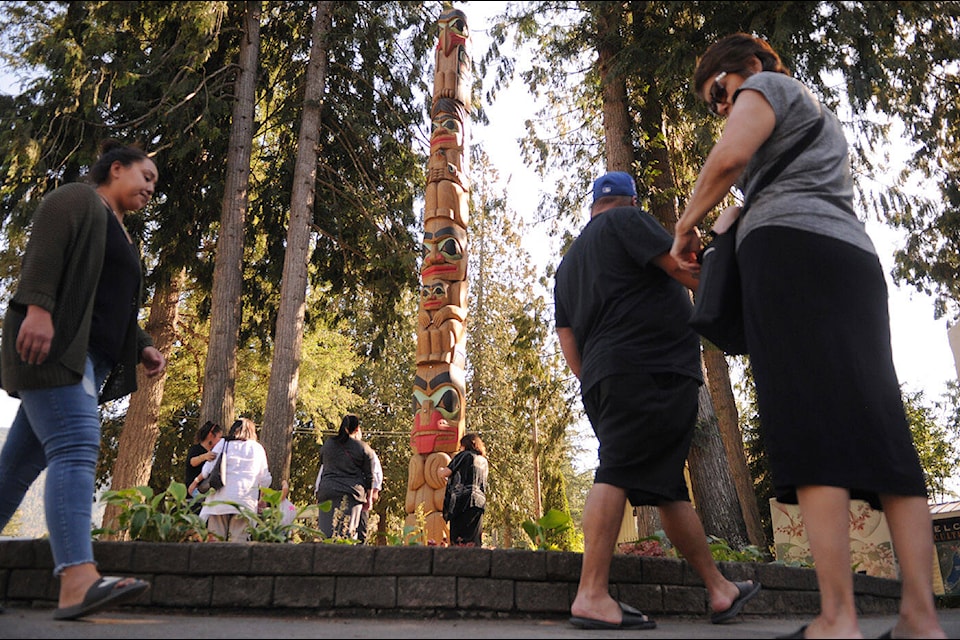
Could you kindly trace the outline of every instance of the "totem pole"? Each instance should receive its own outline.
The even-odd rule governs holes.
[[[469,215],[469,185],[467,175],[467,134],[472,76],[469,33],[465,13],[449,8],[438,18],[439,34],[436,50],[434,87],[431,114],[432,124],[425,199],[423,253],[420,274],[421,293],[419,306],[415,380],[413,392],[414,415],[411,442],[413,453],[410,463],[405,504],[407,526],[418,527],[418,506],[422,505],[426,537],[441,545],[449,541],[449,529],[442,516],[445,482],[438,473],[459,449],[459,441],[465,432],[465,357],[467,302],[467,234]]]

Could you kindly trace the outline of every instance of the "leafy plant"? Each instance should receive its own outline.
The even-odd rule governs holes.
[[[281,505],[283,492],[264,487],[260,493],[261,506],[255,511],[237,503],[226,501],[215,501],[235,506],[248,521],[247,531],[254,542],[279,543],[290,541],[302,542],[321,541],[326,538],[321,531],[301,522],[302,515],[313,509],[315,505],[309,505],[299,508],[292,523],[284,523]],[[329,511],[331,507],[331,500],[315,506],[318,510]]]
[[[659,530],[654,535],[631,542],[623,542],[618,545],[618,551],[623,554],[653,557],[680,557],[678,552],[671,544],[664,531]],[[750,545],[741,550],[733,549],[725,540],[708,534],[707,541],[712,556],[715,561],[754,562],[766,562],[765,554],[756,546]]]
[[[116,535],[126,532],[132,540],[159,542],[203,541],[207,539],[208,533],[205,523],[191,507],[198,498],[187,500],[187,490],[185,484],[173,481],[165,492],[154,495],[154,491],[148,486],[106,491],[101,498],[102,503],[120,506],[116,529],[103,527],[93,530],[92,535],[96,537],[103,534]]]
[[[764,552],[758,547],[754,545],[745,546],[742,550],[738,550],[731,548],[725,540],[708,534],[708,544],[714,560],[719,561],[750,562],[765,562],[766,558]]]
[[[536,521],[530,519],[523,521],[522,526],[529,537],[534,549],[543,550],[558,550],[559,546],[550,539],[570,529],[572,525],[572,519],[570,515],[556,509],[551,509]]]

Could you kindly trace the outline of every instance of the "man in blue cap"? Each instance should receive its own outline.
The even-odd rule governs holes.
[[[580,381],[583,405],[599,442],[599,465],[583,511],[584,550],[578,591],[571,608],[571,625],[588,629],[655,629],[656,623],[637,609],[614,599],[609,592],[610,567],[626,503],[657,506],[666,536],[703,580],[709,596],[714,624],[732,620],[760,590],[760,583],[730,581],[722,575],[712,557],[701,521],[691,505],[683,470],[695,429],[701,374],[699,337],[687,325],[693,307],[687,289],[696,290],[697,281],[670,257],[673,238],[656,219],[638,208],[634,179],[625,172],[609,172],[594,181],[591,219],[563,257],[555,277],[555,317],[560,345],[567,364]]]

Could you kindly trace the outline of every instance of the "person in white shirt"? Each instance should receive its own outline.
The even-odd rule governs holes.
[[[256,424],[248,418],[241,418],[234,422],[227,436],[217,443],[211,452],[218,455],[225,449],[225,474],[223,487],[208,494],[199,516],[206,521],[209,532],[219,540],[235,542],[250,541],[250,523],[232,503],[239,504],[256,514],[261,488],[270,487],[272,480],[264,447],[257,441]],[[190,493],[204,479],[213,473],[216,459],[204,463],[201,473],[189,487]]]

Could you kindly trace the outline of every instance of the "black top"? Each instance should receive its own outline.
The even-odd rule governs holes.
[[[641,372],[671,372],[689,376],[702,383],[699,337],[687,326],[693,307],[688,289],[652,262],[658,256],[670,252],[674,239],[653,216],[635,207],[611,208],[592,218],[564,256],[555,276],[555,326],[572,328],[581,359],[580,383],[584,394],[595,383],[609,375]]]
[[[488,469],[488,463],[485,457],[472,450],[465,450],[456,454],[448,466],[451,472],[445,492],[444,513],[448,518],[463,512],[467,508],[485,509],[485,494],[487,485]]]
[[[187,458],[185,464],[185,472],[184,476],[185,480],[185,484],[188,488],[201,472],[203,467],[202,463],[195,467],[190,464],[190,460],[194,457],[207,453],[207,449],[201,444],[192,444],[187,454]]]
[[[138,308],[137,298],[140,287],[140,270],[138,254],[134,245],[130,243],[120,222],[111,211],[109,215],[104,261],[97,288],[91,327],[89,347],[116,363],[122,359],[122,351],[130,324],[131,315],[136,315]]]
[[[320,462],[323,468],[317,493],[317,501],[336,500],[345,495],[350,495],[358,502],[365,502],[367,493],[372,488],[372,475],[374,452],[368,444],[354,437],[350,437],[343,441],[335,437],[329,437],[323,444],[320,454]]]

